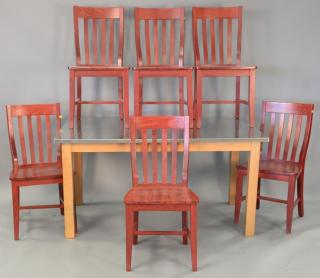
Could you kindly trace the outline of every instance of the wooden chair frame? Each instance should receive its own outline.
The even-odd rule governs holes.
[[[137,60],[137,65],[134,69],[134,113],[137,117],[142,115],[142,104],[151,105],[179,104],[179,115],[184,116],[184,105],[187,104],[188,112],[190,119],[190,127],[193,128],[193,94],[192,89],[193,67],[183,67],[184,53],[184,42],[185,34],[184,27],[185,13],[184,8],[135,8],[134,12],[135,22],[135,33]],[[164,77],[179,78],[179,101],[143,101],[143,78],[157,77],[162,78]],[[175,21],[179,21],[179,33],[180,31],[178,58],[175,57]],[[142,47],[140,29],[140,22],[144,22],[145,38],[145,50],[146,62],[143,61]],[[150,33],[150,21],[153,21],[153,28],[154,32],[153,41],[153,50],[151,46]],[[170,21],[169,51],[167,51],[167,21]],[[187,89],[187,101],[184,100],[184,79],[186,79]],[[161,35],[157,23],[161,23]],[[155,55],[152,60],[152,50]],[[160,51],[160,44],[161,46],[161,54]]]
[[[255,107],[254,103],[255,97],[255,78],[256,66],[244,66],[240,65],[241,61],[242,16],[242,7],[192,7],[192,17],[193,39],[195,67],[195,102],[194,112],[198,129],[202,124],[202,108],[203,104],[235,104],[235,116],[237,120],[240,116],[240,104],[246,104],[249,108],[249,123],[252,128],[254,125],[254,112]],[[236,91],[235,100],[203,100],[202,85],[204,77],[236,77]],[[232,46],[232,19],[237,20],[237,34],[236,61],[233,63]],[[240,99],[240,77],[248,77],[248,100]],[[201,20],[202,26],[202,36],[203,62],[201,62],[200,45],[198,35],[198,21]],[[226,18],[227,22],[227,58],[225,62],[223,23]],[[219,22],[219,29],[218,46],[216,49],[216,40],[215,19]],[[208,45],[209,40],[207,37],[207,20],[210,20],[210,45]],[[211,60],[210,62],[208,49],[211,49]],[[219,51],[219,55],[217,55],[217,48]]]
[[[303,218],[304,212],[304,201],[303,194],[305,161],[311,133],[314,105],[312,104],[271,102],[265,101],[262,103],[261,124],[260,128],[262,133],[266,133],[265,127],[266,125],[266,116],[269,112],[271,115],[269,134],[270,139],[267,150],[266,158],[261,158],[259,173],[258,185],[257,208],[260,208],[260,200],[264,200],[269,201],[286,204],[287,206],[286,232],[291,234],[293,211],[294,207],[298,205],[299,216]],[[286,200],[264,196],[260,194],[261,179],[268,179],[288,182],[288,192]],[[241,202],[246,198],[242,195],[243,177],[247,175],[247,168],[243,165],[237,165],[237,181],[236,190],[235,213],[234,223],[238,223],[241,209]],[[301,134],[303,117],[307,118],[304,130],[304,134]],[[279,115],[277,136],[275,139],[275,129],[277,124],[276,119],[276,114]],[[289,117],[286,132],[284,127],[285,115]],[[295,200],[295,187],[297,181],[297,197]],[[300,153],[298,145],[302,139]],[[294,120],[295,115],[297,118],[296,122]],[[294,122],[297,126],[294,128]]]
[[[85,7],[73,6],[75,46],[76,54],[76,66],[69,67],[70,91],[69,116],[69,125],[73,130],[74,126],[75,106],[77,110],[77,120],[81,120],[81,105],[88,104],[115,104],[119,106],[119,116],[120,120],[124,120],[125,127],[128,127],[129,113],[129,67],[123,67],[123,60],[124,32],[124,9],[120,7],[109,7],[105,8],[89,7]],[[82,90],[81,81],[82,77],[111,77],[118,78],[118,100],[106,101],[86,101],[82,100]],[[83,17],[84,27],[84,42],[85,62],[82,64],[81,57],[79,31],[79,19]],[[115,20],[119,20],[118,56],[115,64],[114,57],[115,33]],[[90,53],[88,24],[88,20],[92,20],[93,36],[92,34],[93,53],[92,57]],[[109,53],[107,58],[106,51],[107,44],[106,29],[106,24],[108,19],[109,23]],[[98,44],[98,22],[101,21],[100,48],[100,54]],[[100,64],[99,62],[100,55]]]
[[[189,136],[189,117],[161,116],[146,116],[144,117],[131,117],[130,126],[131,152],[133,187],[126,195],[124,201],[126,208],[126,270],[131,272],[132,245],[138,243],[138,236],[149,235],[175,235],[182,236],[182,240],[183,244],[187,244],[189,236],[190,240],[192,263],[192,270],[197,271],[197,205],[199,199],[188,187]],[[139,215],[139,211],[182,211],[182,231],[142,231],[138,229]],[[183,164],[182,169],[181,182],[177,182],[177,154],[178,134],[180,129],[183,133]],[[143,180],[140,184],[137,163],[137,148],[141,148],[142,156]],[[158,153],[159,151],[162,155],[162,168],[161,183],[158,179]],[[152,152],[152,181],[149,181],[148,166],[148,153]],[[168,152],[171,152],[172,158],[172,163],[171,180],[167,180],[168,172]],[[157,201],[152,196],[160,195],[164,192],[167,197],[161,201]],[[162,131],[162,139],[160,144],[158,141],[157,132],[160,128]],[[190,212],[190,230],[187,226],[187,212]],[[152,130],[152,138],[150,143],[147,134],[147,130]],[[173,130],[171,142],[168,139],[168,130]],[[143,202],[139,201],[133,196],[143,196]],[[137,136],[141,132],[141,142]]]
[[[52,154],[51,121],[50,116],[56,117],[57,129],[57,136],[61,127],[60,105],[58,104],[19,105],[7,105],[6,109],[9,139],[12,161],[12,169],[10,177],[12,188],[13,213],[14,225],[14,239],[19,240],[19,218],[20,210],[38,209],[59,208],[62,215],[64,214],[63,197],[61,157],[61,150],[59,145],[57,148],[57,154],[55,162]],[[28,186],[50,185],[52,184],[59,184],[59,195],[60,203],[49,205],[30,205],[20,206],[20,188]],[[22,164],[18,160],[18,155],[15,136],[13,121],[15,117],[18,121],[18,136],[20,144],[21,156]],[[37,160],[36,147],[34,137],[34,125],[32,120],[35,116],[37,128],[36,131],[38,142],[38,162]],[[22,120],[26,118],[28,131],[25,133],[25,128]],[[43,145],[46,144],[47,160],[44,156]],[[30,156],[28,159],[27,142],[26,138],[28,138],[29,144],[29,150]],[[41,117],[45,117],[45,128],[43,128]],[[46,136],[44,139],[43,132],[44,129],[46,130]]]

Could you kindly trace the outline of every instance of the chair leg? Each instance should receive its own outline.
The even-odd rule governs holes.
[[[75,234],[79,233],[78,232],[78,228],[77,213],[77,207],[75,203],[74,206],[74,220]],[[75,187],[73,187],[74,192],[73,193],[75,197]]]
[[[78,234],[78,225],[77,214],[76,209],[77,211],[76,204],[74,207],[74,226],[75,234]]]
[[[138,231],[139,227],[139,213],[140,212],[136,211],[134,213],[134,231]],[[133,243],[134,245],[138,244],[138,235],[134,235],[133,238]]]
[[[261,178],[258,178],[258,182],[257,193],[257,198],[256,209],[259,209],[260,207],[260,194],[261,182]]]
[[[255,110],[255,74],[256,76],[255,70],[250,70],[249,83],[249,98],[248,102],[249,108],[249,119],[250,127],[254,127],[255,113],[254,108]]]
[[[237,169],[237,174],[236,189],[235,204],[234,219],[234,223],[237,224],[239,223],[240,212],[241,210],[242,197],[243,179],[243,174],[238,170]]]
[[[125,128],[129,128],[129,72],[125,72],[123,75],[122,79],[123,83],[123,107],[124,113],[123,117],[124,117]]]
[[[134,213],[130,207],[126,206],[126,270],[127,272],[131,271],[132,250],[133,242],[133,238],[134,218]]]
[[[69,70],[69,128],[73,129],[74,127],[74,123],[75,105],[75,74],[74,70]]]
[[[299,200],[298,205],[298,213],[300,217],[303,217],[304,215],[304,171],[302,171],[302,172],[298,178],[297,181],[297,191]]]
[[[182,230],[185,232],[187,232],[188,228],[187,230],[187,213],[188,212],[184,211],[182,213]],[[188,238],[187,234],[185,235],[183,235],[182,238],[182,243],[185,245],[189,244],[188,243]]]
[[[236,96],[235,113],[235,118],[238,119],[240,118],[240,102],[239,104],[240,96],[240,78],[238,75],[236,78]]]
[[[193,115],[194,119],[193,120],[196,127],[197,125],[197,93],[196,95],[197,89],[197,72],[195,69],[194,74],[194,79],[193,96],[194,99],[193,104]]]
[[[190,124],[190,128],[193,128],[194,120],[193,122],[194,117],[193,110],[193,86],[192,82],[193,74],[191,71],[187,76],[187,100],[188,112]]]
[[[123,90],[123,80],[122,78],[118,78],[118,93],[119,109],[119,119],[122,120],[124,119],[123,104],[124,99]]]
[[[13,215],[14,233],[14,240],[19,240],[19,214],[20,196],[20,189],[18,185],[12,182],[12,193],[13,211]]]
[[[139,107],[139,114],[137,115],[141,116],[142,115],[142,111],[143,107],[142,109],[143,97],[143,79],[141,78],[139,78],[139,105],[138,103]]]
[[[81,77],[77,77],[77,105],[76,107],[77,109],[77,121],[80,121],[81,119],[81,103],[78,103],[78,101],[81,101],[82,99],[82,88]]]
[[[63,193],[63,185],[61,182],[59,185],[59,201],[60,205],[63,206],[64,202],[63,203],[64,198]],[[60,210],[61,215],[64,215],[64,207],[62,207],[61,206]]]
[[[195,91],[197,101],[196,105],[197,105],[196,109],[197,113],[196,117],[197,121],[197,128],[200,128],[202,123],[202,79],[200,76],[199,72],[197,72],[196,79],[196,93]]]
[[[296,179],[294,178],[296,177],[293,177],[289,179],[288,189],[287,208],[287,214],[286,229],[286,233],[290,234],[291,233],[292,223],[293,214],[294,204],[295,186]]]
[[[192,263],[192,271],[197,271],[197,206],[198,205],[195,204],[191,205],[190,214],[190,230],[191,234],[190,239],[191,255]]]
[[[183,77],[179,77],[179,114],[180,116],[184,116],[184,79]]]

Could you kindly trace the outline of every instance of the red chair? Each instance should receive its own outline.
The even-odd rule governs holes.
[[[192,21],[194,53],[195,65],[196,69],[195,74],[195,116],[197,123],[197,127],[200,128],[202,121],[202,106],[205,104],[235,104],[235,115],[238,120],[240,114],[240,104],[246,104],[249,108],[249,118],[250,126],[254,127],[254,119],[255,79],[256,66],[241,66],[241,48],[242,26],[242,7],[223,7],[219,8],[201,7],[192,7]],[[236,89],[235,100],[204,100],[202,92],[202,80],[206,77],[236,77]],[[240,77],[245,76],[249,78],[249,85],[248,100],[240,99]],[[233,25],[236,26],[236,37],[233,41]],[[233,50],[234,40],[236,44],[236,51]],[[208,28],[210,36],[207,37]],[[225,25],[227,28],[225,31]],[[234,25],[233,22],[237,23]]]
[[[74,22],[74,29],[76,56],[76,66],[69,67],[70,87],[70,105],[69,109],[70,123],[70,128],[74,128],[75,105],[77,109],[77,120],[81,119],[81,105],[86,104],[115,104],[119,106],[119,118],[125,122],[125,126],[128,127],[129,113],[129,67],[123,67],[124,24],[124,8],[103,8],[85,7],[73,6]],[[81,79],[84,77],[113,77],[118,79],[118,100],[106,101],[83,101],[82,96]],[[80,43],[80,22],[83,21],[83,44]],[[75,99],[75,80],[76,82],[77,94]]]
[[[189,134],[189,117],[161,116],[151,116],[149,117],[132,117],[130,123],[131,153],[132,167],[133,187],[125,196],[124,201],[126,208],[126,270],[131,272],[132,245],[138,243],[138,236],[147,235],[178,235],[182,236],[183,244],[187,244],[187,239],[189,236],[191,245],[192,267],[193,272],[197,270],[197,205],[199,199],[188,187]],[[182,231],[147,231],[138,229],[139,211],[182,211]],[[190,211],[190,230],[187,226],[187,212]],[[137,151],[141,151],[141,159],[138,159]],[[142,175],[139,178],[138,169],[142,169]],[[178,170],[180,166],[179,158],[181,158],[181,171]],[[161,159],[161,165],[158,165],[158,158]],[[162,173],[157,174],[161,167]],[[137,134],[141,134],[141,139],[139,139]],[[180,150],[181,157],[177,154]],[[171,152],[171,160],[168,153]],[[161,143],[156,140],[161,139]]]
[[[158,104],[162,105],[173,104],[179,104],[179,115],[184,116],[184,105],[187,104],[189,119],[190,117],[190,127],[193,128],[193,108],[192,77],[193,71],[192,67],[183,67],[184,51],[184,15],[185,13],[184,8],[135,8],[134,12],[135,22],[135,31],[137,62],[137,67],[134,68],[134,112],[136,116],[142,116],[142,105],[153,105]],[[143,79],[148,77],[175,77],[179,79],[179,101],[143,101]],[[187,103],[184,99],[184,78],[186,79],[187,85]],[[178,52],[175,49],[175,45],[179,45]],[[141,31],[145,35],[141,37]],[[153,34],[153,40],[149,39]],[[177,37],[180,40],[177,42]]]
[[[287,103],[271,102],[264,101],[262,106],[261,123],[260,131],[265,134],[269,134],[269,142],[262,151],[259,169],[257,208],[260,208],[260,200],[264,200],[286,204],[287,206],[287,215],[286,232],[291,233],[293,209],[298,203],[298,208],[299,216],[303,218],[304,212],[303,190],[304,186],[304,172],[306,156],[311,132],[314,104]],[[268,179],[288,182],[288,193],[286,201],[279,199],[260,195],[260,183],[261,179]],[[237,165],[237,181],[236,192],[235,215],[234,222],[238,224],[242,200],[246,198],[242,196],[242,192],[243,176],[247,175],[247,165]],[[295,201],[295,186],[297,180],[297,198]]]
[[[19,214],[20,210],[31,209],[60,208],[61,214],[64,215],[63,202],[63,196],[61,158],[60,146],[55,150],[53,143],[53,136],[58,136],[61,127],[60,120],[60,104],[40,104],[38,105],[6,105],[8,130],[12,161],[12,170],[10,174],[10,178],[12,186],[13,214],[14,222],[14,239],[19,240]],[[59,184],[59,193],[60,203],[51,205],[38,205],[20,206],[20,188],[28,186],[50,185],[51,184]]]

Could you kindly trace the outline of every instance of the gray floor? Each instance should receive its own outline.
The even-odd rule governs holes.
[[[161,277],[292,277],[320,277],[320,229],[319,204],[314,202],[306,202],[306,217],[298,219],[296,210],[292,235],[285,235],[285,206],[263,203],[257,214],[257,222],[256,237],[247,239],[243,235],[243,222],[239,225],[233,225],[233,208],[223,202],[213,201],[205,201],[200,204],[199,219],[199,269],[197,273],[191,273],[190,247],[181,245],[181,239],[177,237],[143,237],[133,251],[133,273],[125,273],[124,208],[121,202],[90,202],[78,208],[79,234],[76,240],[64,240],[63,235],[63,219],[57,210],[23,212],[21,219],[21,240],[16,242],[12,240],[13,233],[12,228],[11,205],[9,198],[10,192],[8,188],[3,190],[0,205],[1,212],[0,247],[0,277]],[[147,229],[174,229],[180,226],[180,218],[178,214],[154,213],[156,214],[141,214],[141,227]],[[95,198],[93,193],[88,199]]]

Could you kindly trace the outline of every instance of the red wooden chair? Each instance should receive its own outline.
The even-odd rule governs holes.
[[[134,12],[135,22],[135,31],[137,62],[137,67],[134,68],[134,112],[136,116],[142,116],[142,105],[169,104],[179,104],[179,115],[184,116],[184,106],[187,104],[189,119],[190,117],[190,127],[193,128],[193,106],[192,83],[192,77],[193,71],[192,67],[183,67],[184,51],[184,25],[185,13],[184,8],[135,8]],[[174,77],[179,78],[179,101],[143,101],[143,78],[147,77]],[[187,85],[187,103],[184,98],[184,78],[186,79]],[[175,49],[175,45],[178,45],[178,53]],[[153,33],[153,40],[149,39]]]
[[[128,85],[129,67],[123,67],[124,26],[124,8],[103,8],[85,7],[73,6],[74,22],[74,29],[76,56],[76,66],[69,67],[70,87],[70,105],[69,109],[70,119],[70,128],[74,128],[75,105],[77,109],[77,120],[81,119],[81,105],[86,104],[117,104],[119,107],[119,118],[125,122],[126,127],[128,127],[129,113],[129,100]],[[84,101],[82,98],[81,81],[82,77],[111,77],[118,78],[118,100],[106,101]],[[80,43],[80,31],[83,30],[83,44]],[[75,79],[76,83],[77,94],[75,98]],[[83,29],[80,28],[81,21],[83,21]]]
[[[249,116],[250,126],[254,127],[254,116],[255,78],[256,66],[244,66],[240,65],[241,61],[242,14],[242,7],[223,7],[219,8],[199,7],[192,7],[192,21],[194,53],[195,65],[196,69],[195,74],[195,116],[197,123],[197,127],[200,128],[202,120],[202,108],[203,104],[235,104],[235,115],[238,120],[240,114],[240,104],[245,104],[249,106]],[[235,100],[204,100],[202,92],[202,79],[205,77],[236,77],[236,91]],[[240,76],[247,76],[249,79],[249,87],[248,100],[240,99]],[[236,22],[236,37],[234,41],[236,41],[236,51],[233,46],[233,22]],[[226,36],[224,36],[225,27],[227,25]],[[210,36],[207,37],[208,28]]]
[[[14,224],[14,239],[19,240],[19,211],[26,209],[60,208],[61,214],[64,215],[63,202],[63,196],[61,158],[60,146],[55,150],[52,143],[54,135],[59,135],[59,131],[61,127],[60,120],[60,104],[40,104],[38,105],[6,105],[9,140],[12,158],[12,170],[10,174],[10,178],[12,186],[13,212]],[[20,188],[27,186],[49,185],[51,184],[59,184],[59,191],[60,203],[51,205],[38,205],[20,206]]]
[[[314,104],[287,103],[269,102],[265,101],[262,106],[261,123],[261,132],[269,135],[269,143],[265,146],[266,150],[262,149],[261,159],[259,169],[257,208],[260,208],[260,200],[264,200],[286,204],[287,206],[287,217],[286,232],[291,233],[293,209],[298,204],[299,217],[303,217],[304,213],[303,188],[304,188],[304,172],[306,156],[311,132]],[[288,182],[288,193],[286,201],[279,199],[260,195],[260,179],[268,179]],[[234,222],[238,224],[242,200],[246,198],[242,196],[242,192],[243,176],[247,175],[247,165],[237,165],[237,181],[236,192],[235,215]],[[297,198],[295,201],[295,186],[297,180]]]
[[[161,116],[146,116],[144,117],[132,117],[130,123],[131,151],[133,187],[125,196],[124,201],[126,208],[126,270],[131,272],[132,245],[137,244],[138,236],[147,235],[178,235],[182,236],[183,244],[187,244],[187,239],[189,236],[191,245],[192,267],[193,272],[197,270],[197,204],[199,201],[198,197],[188,188],[188,168],[189,146],[189,117]],[[139,211],[182,211],[182,231],[145,231],[138,229],[138,225]],[[190,211],[190,230],[187,226],[187,212]],[[141,165],[142,175],[139,179],[138,171]],[[137,151],[141,151],[141,159],[138,159]],[[178,170],[180,166],[179,157],[182,160],[181,171]],[[158,164],[158,158],[161,158],[161,168]],[[178,156],[178,149],[183,152],[179,154],[183,157]],[[139,139],[137,134],[141,134],[141,139]],[[162,172],[158,174],[159,169],[162,168]],[[171,152],[171,160],[168,153]],[[156,140],[161,139],[161,143]],[[149,164],[149,160],[153,162]]]

